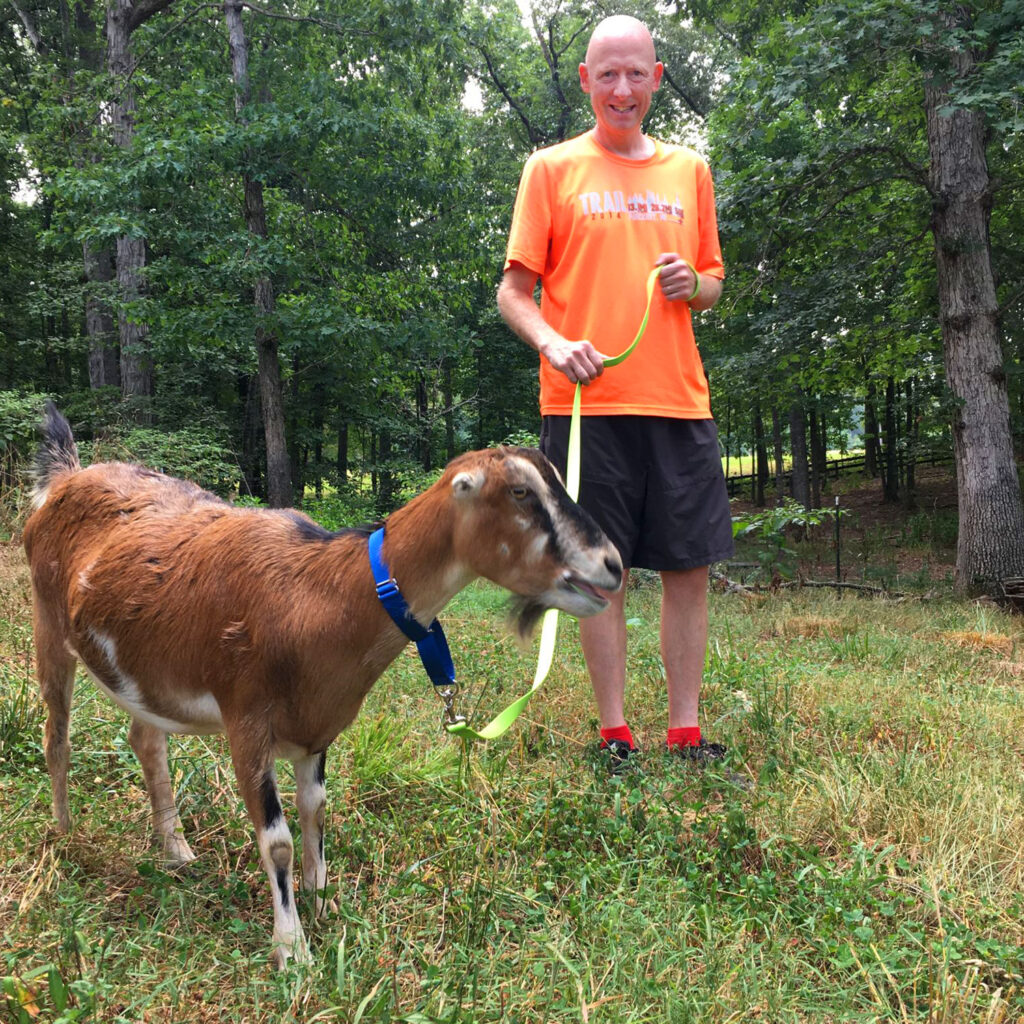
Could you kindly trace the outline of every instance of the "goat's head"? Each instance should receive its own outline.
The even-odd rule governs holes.
[[[458,511],[454,540],[457,557],[472,570],[515,593],[514,617],[519,634],[526,637],[546,609],[555,608],[581,618],[602,611],[609,601],[599,590],[616,591],[622,583],[622,562],[618,552],[589,514],[570,498],[552,464],[536,449],[504,447],[468,454],[453,461],[446,472]]]

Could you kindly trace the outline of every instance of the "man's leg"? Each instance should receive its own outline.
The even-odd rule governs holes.
[[[708,567],[686,570],[662,572],[661,652],[667,679],[669,714],[668,728],[698,727],[698,709],[708,635],[708,607],[707,603]]]
[[[613,728],[625,724],[624,697],[626,670],[626,646],[625,599],[628,570],[625,570],[622,587],[613,594],[608,594],[610,605],[603,613],[579,621],[581,642],[597,706],[602,728]]]

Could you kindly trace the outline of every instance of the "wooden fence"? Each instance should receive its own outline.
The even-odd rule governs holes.
[[[844,475],[851,475],[865,472],[866,456],[862,454],[827,460],[823,479],[837,479]],[[936,447],[919,449],[914,452],[914,467],[951,464],[953,461],[952,452],[947,448]],[[733,497],[744,494],[754,497],[756,490],[756,474],[731,475],[727,478],[728,496]],[[791,491],[792,471],[787,469],[783,475],[783,484],[787,491]],[[774,488],[776,477],[775,472],[769,472],[765,480],[765,488]],[[901,477],[902,476],[906,460],[905,454],[901,452],[898,460]]]

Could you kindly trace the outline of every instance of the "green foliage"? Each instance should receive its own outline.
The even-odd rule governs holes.
[[[927,544],[936,549],[949,549],[955,547],[958,533],[958,516],[955,511],[933,512],[918,511],[908,519],[905,529],[906,543],[913,545]]]
[[[736,432],[748,446],[754,443],[748,417],[757,402],[763,415],[802,402],[846,423],[858,422],[875,391],[907,382],[914,401],[897,399],[896,416],[909,432],[946,436],[955,405],[946,389],[940,325],[949,315],[941,311],[932,231],[936,181],[945,181],[928,146],[924,98],[931,84],[951,90],[944,118],[959,110],[983,111],[989,126],[988,160],[993,180],[1017,177],[1021,165],[1020,78],[1007,76],[1007,61],[1021,46],[1022,11],[1016,0],[977,3],[956,8],[956,24],[947,24],[948,4],[879,4],[866,0],[771,6],[738,2],[692,8],[696,21],[720,29],[734,47],[722,57],[730,78],[708,121],[728,279],[718,316],[698,328],[719,421],[730,406],[744,418]],[[1012,190],[993,189],[993,261],[1001,302],[1012,308],[1021,286],[1020,236]],[[1006,331],[1011,415],[1020,420],[1022,389],[1018,366],[1024,341],[1017,312]]]
[[[27,462],[34,450],[45,395],[15,391],[0,391],[0,464],[8,474],[18,466]]]
[[[318,499],[307,497],[303,504],[303,510],[321,525],[330,530],[336,530],[347,527],[356,527],[373,522],[375,518],[373,506],[372,495],[358,493],[350,488]]]
[[[216,434],[201,427],[188,427],[181,430],[168,432],[144,428],[132,428],[121,432],[112,430],[93,442],[79,442],[80,455],[84,463],[116,460],[137,462],[171,475],[187,479],[210,491],[225,497],[236,491],[239,485],[240,471],[232,452]]]
[[[817,509],[808,509],[786,496],[778,506],[733,517],[733,539],[754,541],[754,553],[766,579],[771,581],[793,578],[798,553],[787,545],[789,536],[796,534],[803,536],[806,530],[820,525],[842,511],[833,508]]]
[[[504,445],[535,448],[539,448],[539,435],[536,431],[522,430],[517,430],[507,434],[500,442],[496,442],[490,446],[495,447],[498,445]]]

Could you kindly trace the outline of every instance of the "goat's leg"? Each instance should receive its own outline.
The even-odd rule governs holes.
[[[69,654],[55,632],[46,628],[38,612],[35,618],[35,640],[37,659],[37,676],[48,713],[44,731],[44,752],[51,783],[53,813],[60,831],[67,832],[71,827],[67,782],[70,757],[69,726],[76,658]]]
[[[168,769],[167,746],[167,733],[138,719],[133,719],[129,734],[129,742],[141,765],[151,805],[153,827],[167,865],[172,868],[181,867],[195,859],[195,855],[184,837],[184,830],[179,815]]]
[[[282,811],[272,757],[267,751],[269,745],[262,746],[241,731],[228,735],[237,780],[249,815],[255,827],[260,856],[270,884],[274,914],[273,943],[273,960],[276,968],[283,968],[290,956],[301,962],[309,961],[310,956],[298,915],[293,886],[293,842]]]
[[[324,893],[327,883],[327,873],[324,852],[324,831],[326,798],[325,779],[326,750],[318,754],[294,760],[296,787],[296,801],[300,819],[302,838],[302,872],[304,889],[312,893],[317,917],[323,917],[328,911],[337,912],[336,901],[326,899]]]

